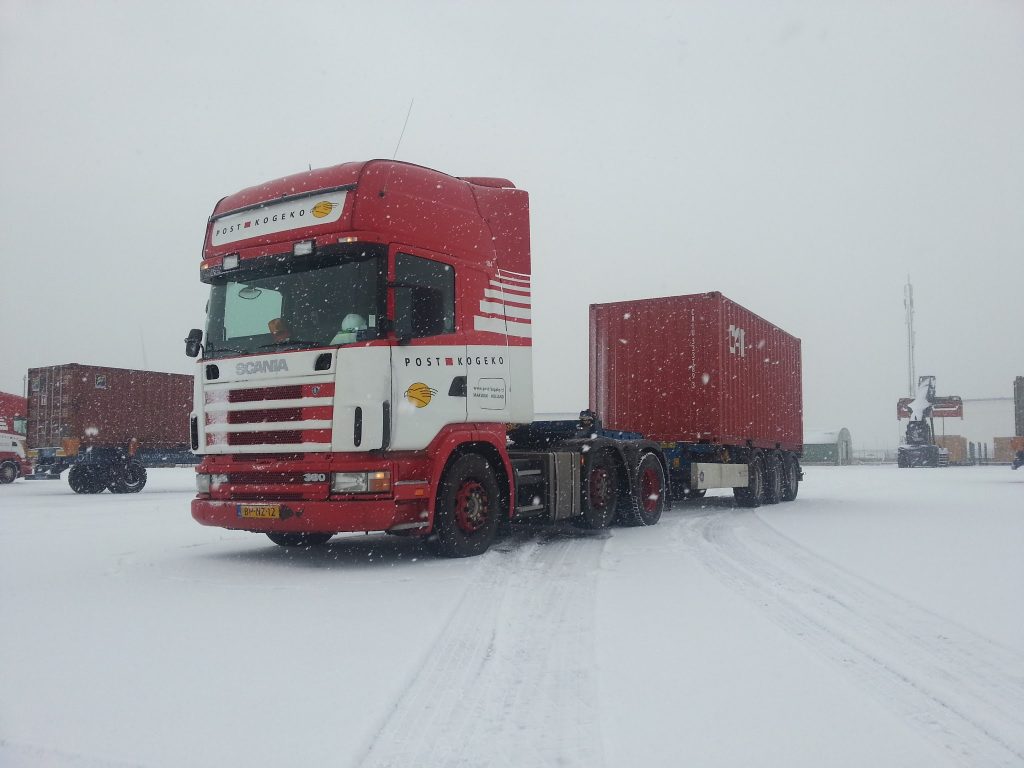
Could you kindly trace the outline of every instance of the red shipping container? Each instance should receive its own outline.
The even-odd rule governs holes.
[[[802,450],[801,341],[717,292],[710,293],[590,305],[590,406],[601,418],[606,429],[640,433],[650,440]]]
[[[189,442],[189,417],[192,407],[193,377],[189,375],[74,364],[29,369],[28,415],[29,419],[28,446],[35,449],[96,445],[101,446],[125,447],[134,439],[143,448],[168,449],[188,448]]]

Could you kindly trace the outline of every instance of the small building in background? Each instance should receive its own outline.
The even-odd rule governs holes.
[[[806,464],[822,464],[847,465],[852,462],[853,452],[851,435],[847,428],[841,428],[834,430],[805,430],[803,456],[800,462]]]

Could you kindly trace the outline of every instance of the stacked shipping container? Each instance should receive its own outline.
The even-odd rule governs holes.
[[[32,368],[28,371],[29,385],[28,410],[29,426],[28,447],[35,450],[58,448],[72,456],[79,448],[91,445],[127,447],[134,439],[141,447],[157,449],[187,449],[189,444],[189,416],[191,409],[193,378],[187,375],[74,364]]]

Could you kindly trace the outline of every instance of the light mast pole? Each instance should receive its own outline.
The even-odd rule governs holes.
[[[908,395],[913,398],[916,394],[915,357],[915,336],[913,324],[914,313],[913,288],[908,274],[907,282],[904,288],[904,304],[906,312],[907,342],[907,351]]]

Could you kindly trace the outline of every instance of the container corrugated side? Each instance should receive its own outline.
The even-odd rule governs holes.
[[[192,376],[168,373],[76,364],[29,369],[29,446],[35,448],[61,447],[65,440],[76,440],[85,445],[125,446],[133,439],[147,448],[170,448],[189,445],[188,419],[192,405]]]
[[[590,309],[590,407],[600,415],[606,428],[638,433],[655,440],[741,446],[776,447],[799,451],[802,443],[802,402],[800,340],[718,293],[709,293],[593,305]]]

